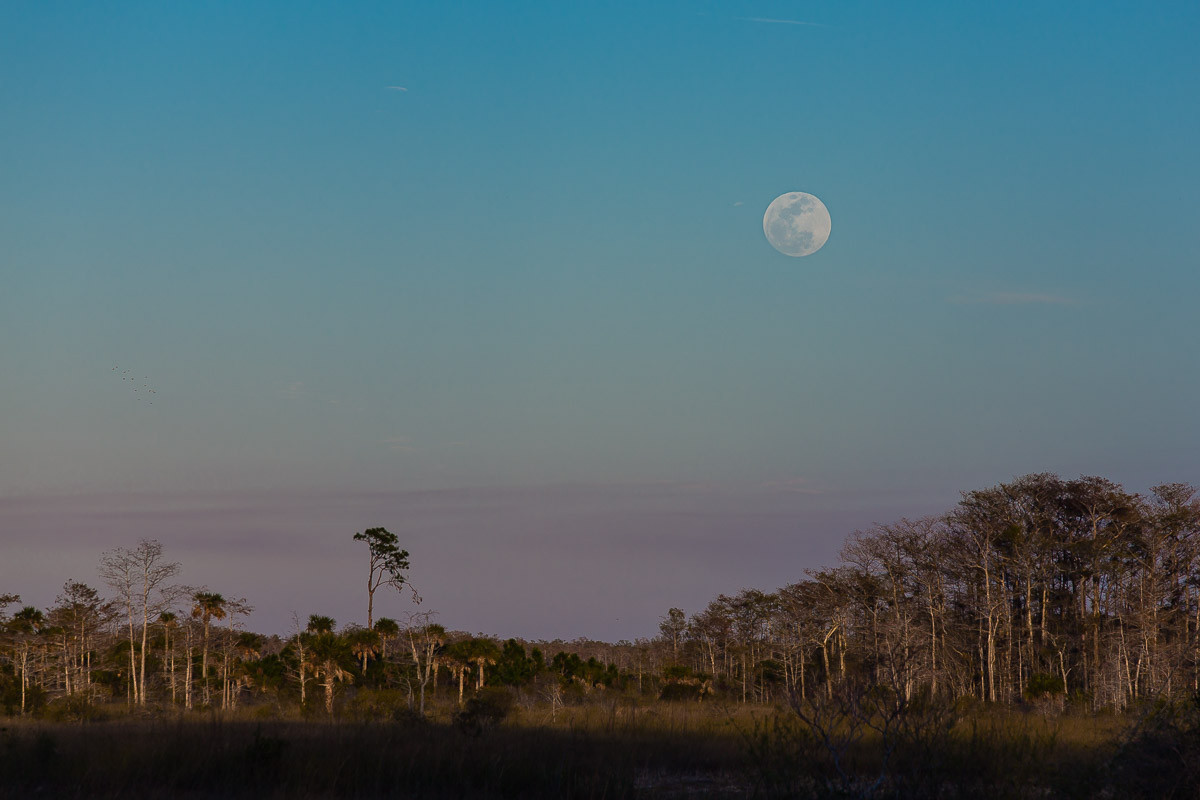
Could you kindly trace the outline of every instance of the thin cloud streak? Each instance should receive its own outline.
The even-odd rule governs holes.
[[[805,21],[786,19],[769,18],[747,17],[739,17],[738,20],[758,23],[771,24],[777,24],[801,26],[818,27],[826,28],[831,27],[827,24]]]
[[[1077,303],[1075,299],[1058,295],[1039,293],[993,292],[974,296],[967,296],[959,295],[948,298],[949,303],[965,305],[1028,305],[1033,304],[1056,305],[1073,305]]]
[[[828,494],[828,490],[810,486],[808,480],[804,478],[783,478],[760,483],[757,488],[768,491],[814,495]]]

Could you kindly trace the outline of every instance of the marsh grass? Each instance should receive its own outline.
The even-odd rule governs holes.
[[[681,775],[738,767],[742,754],[733,737],[713,735],[719,724],[709,715],[690,715],[676,710],[662,717],[651,712],[632,722],[624,714],[575,708],[553,727],[515,718],[467,732],[445,711],[432,721],[409,717],[387,722],[262,720],[210,716],[116,719],[95,724],[13,723],[0,732],[0,797],[229,797],[233,798],[398,797],[446,798],[450,797],[619,798],[638,796],[636,785],[646,774]]]
[[[1133,776],[1114,773],[1110,763],[1131,720],[1118,716],[1057,716],[1018,710],[978,707],[957,716],[950,725],[944,717],[937,718],[938,726],[913,726],[888,743],[879,729],[857,728],[844,718],[830,721],[825,732],[783,709],[758,716],[743,732],[746,743],[746,772],[756,797],[773,798],[809,797],[834,798],[1013,798],[1084,798],[1126,796],[1125,783]]]
[[[959,715],[943,737],[899,744],[885,765],[878,731],[854,739],[843,755],[849,779],[838,780],[827,746],[789,709],[692,703],[642,703],[619,700],[558,709],[515,706],[479,729],[463,730],[457,705],[438,706],[426,719],[369,703],[344,708],[340,718],[270,718],[258,708],[227,716],[217,714],[124,716],[114,713],[93,722],[9,721],[0,726],[0,797],[193,798],[432,798],[779,798],[804,797],[1019,798],[1125,796],[1124,783],[1135,778],[1139,762],[1126,756],[1123,771],[1109,768],[1118,749],[1131,752],[1126,718],[1057,715],[975,707]],[[1164,751],[1162,725],[1149,757]]]

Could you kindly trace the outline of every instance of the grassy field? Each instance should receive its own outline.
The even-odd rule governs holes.
[[[217,714],[131,716],[119,712],[84,722],[6,721],[0,724],[0,797],[176,798],[597,798],[968,797],[979,798],[1196,796],[1185,768],[1172,762],[1180,741],[1158,742],[1136,734],[1134,719],[1117,716],[1079,716],[976,709],[955,715],[950,724],[895,740],[870,729],[856,738],[844,723],[822,734],[787,709],[697,704],[623,704],[616,701],[556,709],[513,707],[506,716],[481,714],[467,720],[452,706],[436,708],[426,720],[401,712],[385,716],[366,703],[340,719],[278,719],[260,709],[223,717]]]

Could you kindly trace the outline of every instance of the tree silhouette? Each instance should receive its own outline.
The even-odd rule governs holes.
[[[409,569],[408,552],[398,546],[398,537],[383,527],[367,529],[352,536],[357,541],[367,542],[369,549],[369,574],[367,583],[368,599],[367,628],[373,628],[373,603],[376,590],[382,586],[390,586],[398,591],[407,583],[405,573]],[[420,603],[420,598],[413,589],[414,601]]]

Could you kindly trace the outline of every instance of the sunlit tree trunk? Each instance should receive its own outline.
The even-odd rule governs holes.
[[[193,626],[189,621],[185,627],[186,645],[186,657],[184,686],[185,702],[185,707],[189,710],[193,709],[194,679],[193,675],[194,665]]]

